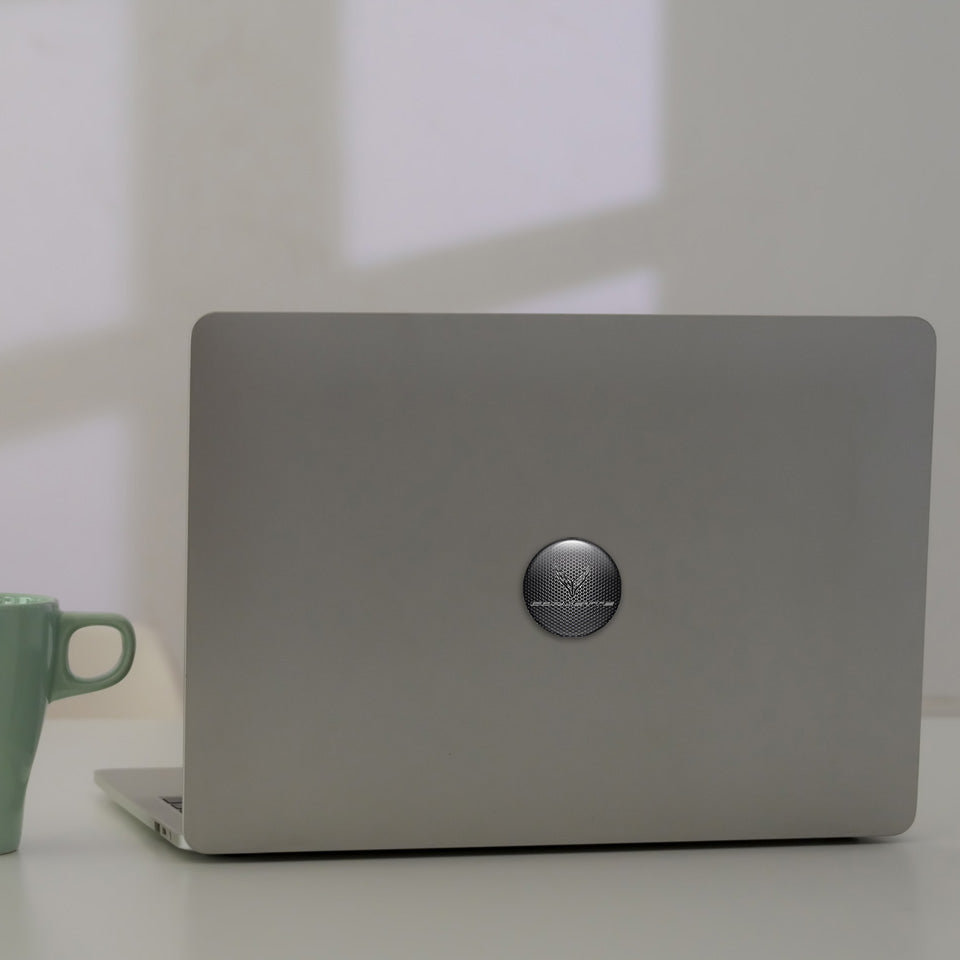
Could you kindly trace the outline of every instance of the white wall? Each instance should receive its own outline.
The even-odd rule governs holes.
[[[953,94],[960,86],[960,5],[933,0],[578,0],[343,0],[339,3],[165,0],[0,0],[0,581],[4,589],[55,592],[69,608],[119,608],[160,635],[173,660],[181,658],[185,529],[187,341],[193,319],[211,309],[497,310],[505,308],[644,311],[921,314],[938,327],[940,351],[926,680],[928,696],[960,698],[960,648],[952,641],[960,603],[954,581],[960,555],[960,347],[958,251],[960,140]]]

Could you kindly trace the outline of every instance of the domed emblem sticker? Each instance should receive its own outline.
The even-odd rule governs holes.
[[[523,595],[528,612],[541,627],[556,636],[566,638],[581,638],[591,635],[606,625],[616,613],[621,597],[621,577],[615,561],[600,547],[582,539],[565,539],[550,544],[539,551],[529,563],[523,581]]]

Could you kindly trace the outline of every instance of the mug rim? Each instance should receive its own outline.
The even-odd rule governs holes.
[[[34,594],[0,592],[0,611],[5,609],[20,608],[28,606],[39,606],[44,605],[57,604],[57,600],[49,596]]]

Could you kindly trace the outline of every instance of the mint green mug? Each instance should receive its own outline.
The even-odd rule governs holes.
[[[99,690],[117,683],[128,674],[135,654],[135,636],[131,624],[123,616],[107,613],[62,613],[55,598],[17,594],[0,594],[0,854],[13,852],[19,846],[26,788],[38,741],[47,703],[57,699]],[[108,626],[118,630],[122,643],[120,659],[112,670],[93,678],[78,678],[70,670],[68,659],[69,642],[73,633],[84,626]]]

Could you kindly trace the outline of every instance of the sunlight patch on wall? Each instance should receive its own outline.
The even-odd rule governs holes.
[[[464,0],[458,3],[424,0],[389,5],[372,0],[343,0],[344,202],[345,255],[354,264],[363,265],[476,240],[651,199],[659,192],[661,175],[662,0],[634,0],[597,6],[573,0]]]
[[[126,521],[129,514],[129,440],[126,422],[118,416],[104,415],[28,436],[0,447],[0,476],[4,495],[0,504],[0,580],[5,591],[50,594],[59,597],[62,606],[75,609],[126,609],[129,605],[127,572],[130,562]]]
[[[0,4],[0,224],[0,351],[75,335],[119,322],[125,309],[129,252],[127,142],[131,5],[121,0],[80,0],[76,2],[24,1]]]
[[[658,276],[654,270],[643,270],[573,287],[554,290],[544,294],[498,306],[497,312],[576,314],[608,313],[649,314],[658,312],[660,308],[660,294]]]

